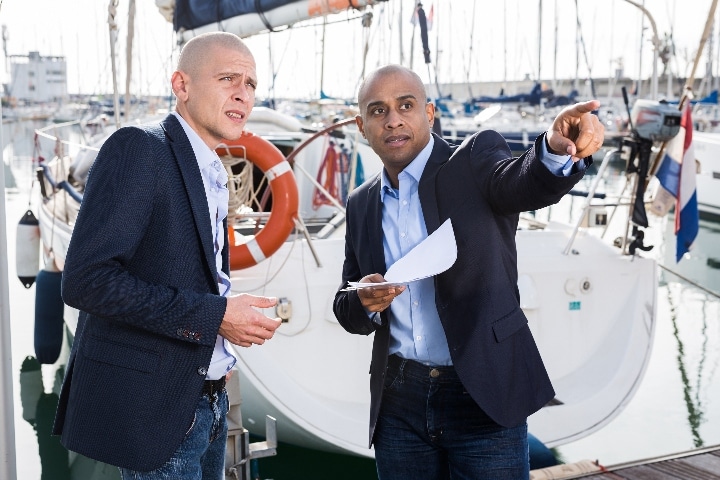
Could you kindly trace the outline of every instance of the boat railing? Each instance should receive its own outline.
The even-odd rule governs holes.
[[[85,141],[85,135],[83,129],[84,124],[79,120],[74,120],[72,121],[49,125],[35,130],[35,135],[52,141],[58,145],[62,145],[70,147],[75,147],[79,149],[87,149],[99,151],[99,147],[90,146]],[[79,127],[79,131],[83,142],[76,142],[60,138],[47,132],[51,131],[55,131],[59,129],[69,128],[75,126]]]
[[[593,198],[606,170],[611,158],[616,155],[616,151],[610,151],[605,155],[596,175],[589,189],[580,215],[572,231],[568,243],[562,253],[567,256],[570,252],[576,237],[585,219],[589,212]]]

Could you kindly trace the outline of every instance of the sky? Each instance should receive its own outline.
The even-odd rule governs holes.
[[[519,80],[524,78],[549,80],[612,76],[621,65],[626,76],[648,78],[652,73],[653,53],[649,23],[639,9],[624,0],[504,0],[424,0],[425,13],[433,12],[433,24],[429,34],[432,63],[429,67],[423,62],[418,29],[410,22],[414,0],[390,0],[373,8],[372,26],[364,30],[357,11],[328,17],[323,52],[323,31],[317,19],[280,32],[256,35],[245,39],[257,58],[259,82],[258,96],[267,96],[272,88],[276,97],[317,98],[321,88],[327,95],[352,99],[363,72],[387,63],[402,63],[415,69],[425,81],[454,82]],[[7,28],[6,52],[11,55],[39,51],[41,55],[66,56],[69,93],[99,94],[112,92],[108,11],[109,0],[0,0],[0,24]],[[136,0],[136,18],[130,91],[136,94],[169,94],[168,83],[179,49],[172,27],[159,12],[153,0]],[[676,54],[669,64],[675,75],[689,75],[712,0],[634,0],[644,5],[655,20],[659,39],[673,32]],[[118,0],[116,50],[119,92],[125,93],[128,0]],[[712,37],[714,64],[718,64],[717,30]],[[6,60],[0,69],[0,77],[4,83],[10,78]],[[705,56],[696,73],[697,78],[706,74]],[[577,40],[576,22],[580,22],[584,49]],[[658,60],[657,68],[660,73],[664,66]]]

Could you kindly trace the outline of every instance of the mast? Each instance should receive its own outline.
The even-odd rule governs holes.
[[[324,92],[324,71],[325,49],[326,30],[327,20],[326,16],[323,20],[322,28],[321,41],[321,49],[320,72],[320,92],[317,98],[323,98]]]
[[[696,71],[699,63],[707,40],[710,35],[716,11],[718,0],[713,0],[710,9],[695,57],[691,72],[686,80],[681,97],[678,103],[678,109],[682,111],[686,102],[692,94]],[[649,176],[655,175],[661,163],[659,160],[663,158],[664,151],[666,147],[667,141],[664,141],[661,146],[649,171]]]
[[[716,73],[713,78],[714,78],[713,87],[714,90],[720,90],[720,28],[718,28],[718,42],[717,55],[718,57],[716,63],[716,68],[715,66]],[[718,25],[717,16],[715,20],[716,25]]]
[[[542,40],[542,0],[539,0],[538,28],[538,60],[537,81],[540,82],[542,77],[541,76],[541,54],[542,50],[541,46]]]
[[[5,176],[4,167],[0,169],[0,186],[2,186],[2,198],[0,202],[0,344],[3,352],[6,352],[6,358],[0,367],[0,453],[2,457],[0,467],[0,478],[13,480],[17,478],[14,416],[12,355],[8,353],[12,351],[9,300],[9,283],[7,244],[7,231],[5,192]],[[2,107],[0,104],[0,147],[0,151],[4,151],[4,146],[2,135]],[[3,161],[0,155],[0,162]]]
[[[673,71],[671,62],[675,55],[674,32],[674,21],[676,13],[676,1],[673,0],[671,20],[670,23],[670,34],[665,36],[666,47],[668,50],[668,55],[666,73],[667,71],[667,89],[666,98],[669,99],[673,97],[672,85],[673,81]]]
[[[714,68],[713,61],[714,52],[713,47],[714,43],[712,39],[714,38],[715,23],[713,20],[713,25],[709,36],[709,40],[711,40],[707,42],[707,60],[706,67],[705,78],[707,82],[707,89],[708,91],[712,89],[713,71]]]
[[[576,24],[575,37],[576,35],[575,44],[576,62],[575,75],[573,87],[576,91],[579,91],[579,79],[580,57],[580,38],[581,33],[580,31],[579,12],[579,8],[578,3],[579,2],[575,1],[576,13]]]
[[[403,46],[403,15],[402,1],[398,2],[399,10],[399,20],[398,24],[399,44],[399,54],[400,52],[399,60],[399,64],[405,66],[405,62]],[[363,68],[363,74],[364,70]],[[364,78],[364,73],[363,77]]]
[[[415,46],[414,48],[415,38],[415,28],[417,23],[415,20],[417,14],[417,10],[419,1],[414,4],[413,10],[413,25],[411,39],[410,48],[409,63],[409,67],[412,71],[413,68],[414,58]]]
[[[130,91],[132,72],[132,55],[134,31],[134,24],[136,7],[135,6],[135,0],[130,0],[128,7],[128,21],[126,45],[126,69],[125,90],[125,94],[124,117],[127,122],[130,117],[131,99]]]
[[[476,8],[477,2],[473,2],[472,19],[471,24],[470,37],[469,60],[466,66],[466,82],[470,101],[473,97],[473,93],[470,84],[470,72],[472,63],[474,58],[474,54],[473,50],[474,46],[474,28],[476,16]]]
[[[554,5],[554,41],[553,64],[553,70],[552,87],[553,91],[557,91],[557,62],[558,40],[558,26],[559,20],[557,4],[557,0],[555,0]]]
[[[579,16],[579,11],[578,0],[575,0],[576,8],[576,17],[577,31],[579,36],[580,44],[582,48],[583,55],[588,71],[588,77],[590,82],[591,92],[592,98],[597,98],[596,95],[594,81],[592,74],[592,67],[589,61],[584,40],[582,33],[582,29]]]
[[[117,24],[115,21],[115,17],[117,10],[118,0],[110,0],[108,8],[108,24],[110,41],[111,59],[113,91],[114,116],[116,128],[120,128],[119,107],[119,96],[117,82],[116,53],[115,55],[115,43],[117,32]]]
[[[659,57],[660,41],[657,34],[657,28],[654,19],[647,9],[644,6],[644,0],[642,5],[639,4],[632,0],[625,0],[626,2],[631,4],[641,10],[643,14],[647,17],[652,29],[653,61],[651,83],[651,99],[657,99],[658,89],[657,61]],[[642,42],[641,40],[640,58],[640,65],[642,60]],[[644,27],[641,27],[641,39],[644,37],[643,33]],[[640,68],[639,80],[641,75],[641,70]],[[640,95],[638,87],[638,98]],[[644,17],[643,19],[643,26],[644,24]]]
[[[718,0],[713,0],[709,14],[707,18],[703,33],[701,37],[700,44],[697,51],[691,72],[686,81],[683,94],[679,103],[679,109],[681,110],[688,97],[688,93],[692,90],[697,68],[699,63],[706,43],[711,32]]]
[[[507,47],[507,2],[503,2],[503,15],[504,19],[503,38],[503,88],[507,87],[507,60],[508,56]]]

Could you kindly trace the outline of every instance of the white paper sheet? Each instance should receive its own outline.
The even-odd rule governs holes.
[[[451,220],[448,219],[436,230],[404,256],[393,264],[387,271],[385,275],[386,282],[372,283],[349,282],[348,290],[371,287],[404,285],[408,283],[442,273],[451,267],[457,259],[457,247]]]

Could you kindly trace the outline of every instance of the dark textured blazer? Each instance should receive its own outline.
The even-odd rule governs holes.
[[[218,294],[217,277],[209,212],[202,178],[192,147],[178,119],[169,114],[159,125],[121,128],[104,143],[90,172],[84,196],[68,250],[62,281],[63,301],[80,312],[53,428],[65,447],[101,462],[141,471],[156,469],[169,459],[191,427],[226,305],[226,299]],[[223,270],[228,271],[227,248],[223,252]]]
[[[420,180],[419,195],[428,234],[432,233],[448,218],[452,219],[458,252],[457,260],[449,270],[435,277],[436,304],[455,368],[464,386],[479,406],[498,424],[508,427],[520,425],[532,414],[553,398],[554,392],[523,312],[520,307],[515,236],[520,212],[536,209],[555,203],[583,176],[583,170],[573,166],[573,173],[567,177],[558,177],[550,172],[534,154],[545,137],[540,135],[532,147],[520,157],[513,159],[507,143],[496,131],[482,131],[469,138],[454,151],[444,140],[435,135],[433,150]],[[346,249],[341,284],[334,301],[334,312],[341,325],[349,332],[359,334],[375,333],[370,370],[371,406],[369,431],[371,444],[380,407],[390,339],[386,310],[381,316],[382,326],[369,320],[355,291],[342,292],[348,281],[357,281],[369,274],[386,272],[383,243],[379,174],[354,191],[348,199],[346,225]],[[592,159],[581,160],[589,165]]]

